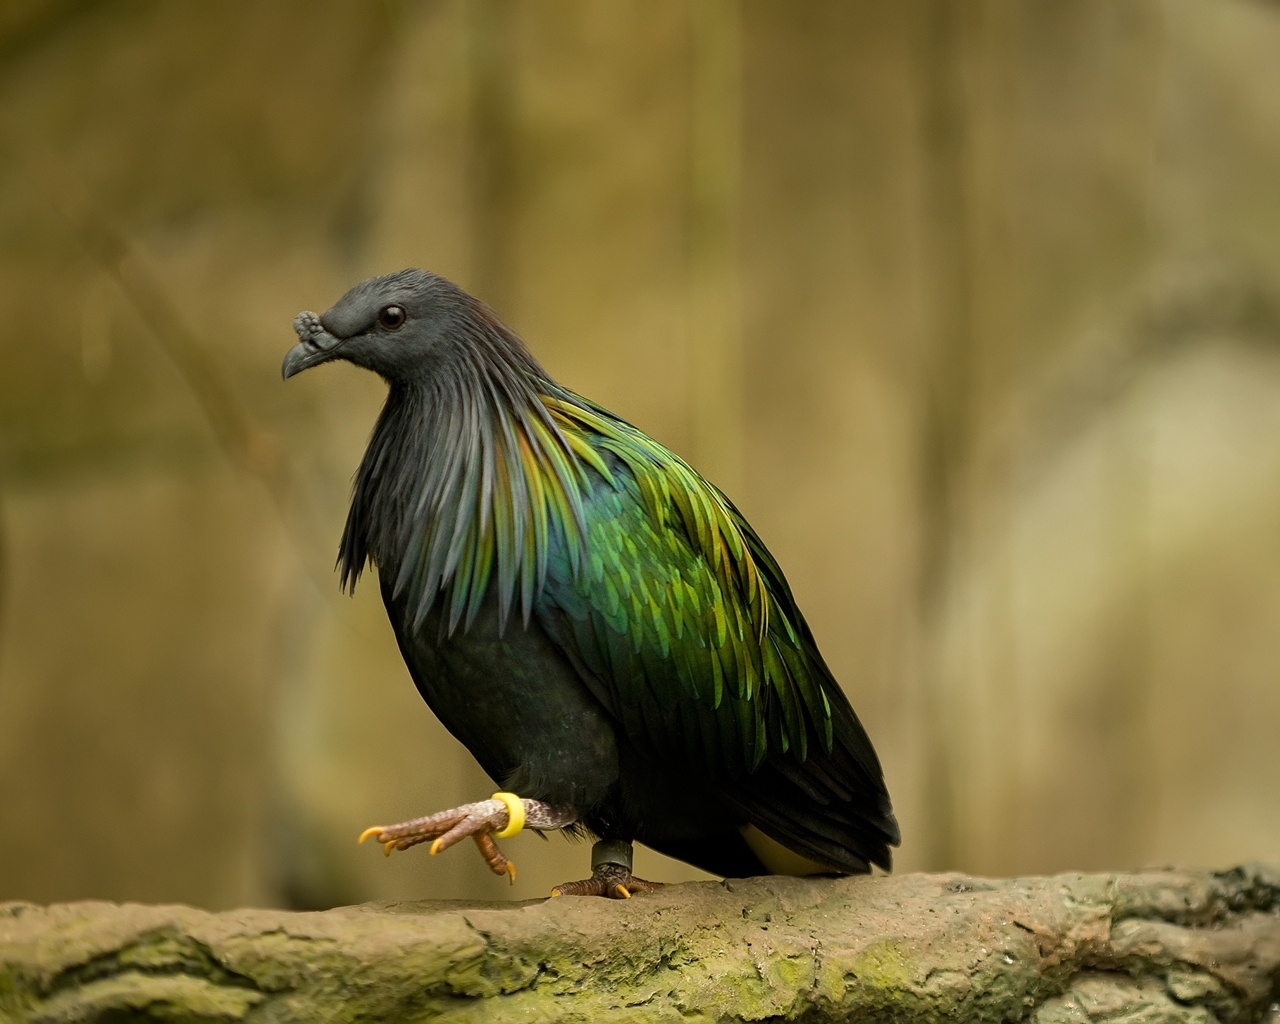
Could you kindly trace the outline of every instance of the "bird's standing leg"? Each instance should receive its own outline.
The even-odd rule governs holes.
[[[493,839],[511,837],[526,827],[538,830],[558,830],[576,822],[576,813],[537,800],[520,798],[511,793],[496,793],[491,799],[464,805],[424,817],[388,826],[375,826],[365,830],[359,838],[360,843],[371,837],[382,844],[387,857],[394,850],[405,850],[422,842],[431,841],[430,854],[435,854],[469,836],[473,837],[484,859],[494,873],[508,875],[514,884],[516,867],[504,856]]]
[[[653,882],[632,876],[633,848],[631,841],[602,840],[594,844],[592,851],[592,876],[588,879],[561,884],[551,890],[552,897],[566,895],[601,896],[619,899],[629,899],[634,893],[651,891],[662,887],[663,883]]]

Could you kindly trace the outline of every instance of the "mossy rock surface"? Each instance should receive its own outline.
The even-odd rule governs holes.
[[[1280,872],[1252,867],[1217,873],[1169,872],[993,880],[945,874],[814,880],[775,878],[678,885],[624,902],[567,898],[520,904],[371,904],[316,913],[252,910],[211,913],[187,907],[78,903],[47,906],[0,904],[0,1020],[17,1022],[232,1021],[828,1021],[1033,1021],[1037,1024],[1257,1022],[1280,1012]]]

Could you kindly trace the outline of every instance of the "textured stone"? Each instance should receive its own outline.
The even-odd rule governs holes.
[[[471,1020],[502,1021],[720,1020],[997,1021],[1227,1024],[1259,1020],[1280,988],[1280,876],[1263,868],[1216,873],[1163,872],[1124,876],[1080,875],[1004,880],[935,875],[809,880],[774,878],[679,885],[626,902],[570,898],[512,905],[458,903],[374,904],[310,913],[254,909],[212,913],[187,907],[97,903],[0,905],[0,1018],[21,1022],[149,1020],[246,1021]]]

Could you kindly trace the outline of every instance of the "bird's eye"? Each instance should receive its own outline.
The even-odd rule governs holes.
[[[407,317],[404,308],[398,305],[389,305],[381,310],[378,316],[378,321],[380,325],[389,330],[398,330],[405,322]]]

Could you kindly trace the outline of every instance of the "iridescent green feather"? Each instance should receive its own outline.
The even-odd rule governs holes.
[[[812,648],[778,566],[729,500],[668,449],[596,405],[551,385],[539,392],[540,408],[518,412],[489,408],[493,420],[472,431],[479,445],[439,497],[406,578],[422,615],[435,599],[435,587],[447,610],[447,633],[471,625],[490,586],[494,588],[502,623],[517,608],[526,624],[535,614],[576,663],[586,666],[588,683],[631,735],[660,750],[678,742],[701,745],[712,770],[753,770],[771,749],[805,760],[811,738],[832,749],[831,707],[824,688],[836,686]]]
[[[823,687],[836,685],[803,642],[799,614],[774,561],[731,503],[677,456],[629,424],[568,392],[544,396],[544,402],[572,450],[591,466],[592,489],[583,502],[589,560],[601,563],[603,575],[565,573],[550,565],[547,589],[535,606],[562,643],[607,648],[610,670],[599,683],[602,698],[622,720],[640,727],[653,720],[652,711],[628,705],[650,701],[678,726],[676,708],[702,715],[721,740],[709,763],[757,766],[770,747],[804,760],[811,738],[829,750],[832,742],[831,710]],[[556,604],[571,589],[613,634],[625,633],[625,644],[601,638],[600,624],[557,625]],[[682,731],[673,727],[649,738],[661,747]]]

